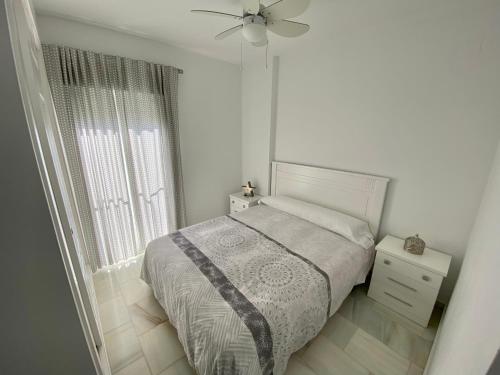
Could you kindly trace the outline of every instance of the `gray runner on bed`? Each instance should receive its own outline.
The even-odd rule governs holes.
[[[259,206],[234,215],[221,217],[186,228],[151,242],[147,248],[141,277],[152,286],[155,296],[165,310],[171,323],[176,328],[190,364],[201,374],[283,374],[290,356],[318,334],[328,318],[336,310],[355,284],[363,281],[370,264],[372,253],[334,233],[281,211],[265,206]]]

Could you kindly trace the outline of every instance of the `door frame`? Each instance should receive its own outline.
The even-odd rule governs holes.
[[[74,207],[72,203],[72,187],[68,186],[65,160],[58,137],[58,130],[57,120],[45,68],[41,46],[37,31],[33,8],[30,0],[4,0],[15,65],[22,99],[32,144],[46,197],[71,291],[89,350],[97,375],[106,375],[111,373],[106,352],[102,338],[103,334],[94,311],[84,274],[86,270],[82,269],[74,236],[81,235],[81,230],[74,217]]]

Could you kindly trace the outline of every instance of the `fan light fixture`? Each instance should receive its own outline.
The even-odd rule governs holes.
[[[266,38],[266,28],[265,21],[263,17],[257,15],[255,16],[251,15],[244,18],[244,20],[242,32],[245,39],[252,43],[258,43],[264,41]]]
[[[240,21],[240,24],[224,31],[215,36],[215,39],[221,40],[240,31],[245,39],[255,47],[262,47],[268,45],[267,30],[280,36],[289,38],[301,36],[309,30],[309,25],[293,21],[288,20],[288,18],[294,18],[304,13],[310,4],[310,0],[278,0],[270,5],[265,7],[259,0],[242,0],[243,4],[243,8],[242,15],[233,14],[209,10],[192,10],[193,13],[229,18]]]

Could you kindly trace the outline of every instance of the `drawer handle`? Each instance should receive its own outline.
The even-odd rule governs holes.
[[[413,305],[393,295],[389,293],[384,291],[384,295],[385,294],[390,297],[407,306],[412,307],[413,307]]]
[[[243,205],[243,208],[246,208],[246,205]]]
[[[425,275],[424,276],[423,274],[422,279],[427,282],[431,281],[431,278],[429,276]]]
[[[387,277],[387,279],[393,282],[414,292],[417,292],[417,289],[416,289],[401,282],[392,278],[393,277]]]
[[[232,201],[233,205],[235,202],[233,199]]]
[[[383,264],[390,265],[392,262],[390,260],[386,259],[385,258],[383,262],[385,263]]]

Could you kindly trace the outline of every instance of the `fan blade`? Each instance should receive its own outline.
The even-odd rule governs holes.
[[[243,27],[243,25],[239,25],[224,31],[221,33],[215,36],[216,41],[217,40],[220,40],[225,38],[242,29]]]
[[[243,3],[243,9],[245,14],[251,14],[255,15],[259,13],[260,9],[260,0],[244,0]]]
[[[281,36],[286,37],[297,37],[304,34],[310,29],[310,26],[306,24],[290,21],[284,20],[279,21],[273,21],[267,24],[267,28],[272,32]]]
[[[310,3],[310,0],[280,0],[263,9],[262,14],[267,18],[271,20],[280,20],[297,17],[303,13],[308,7]]]
[[[227,17],[239,20],[241,20],[243,17],[236,15],[221,12],[206,10],[191,10],[192,13],[205,14],[205,15],[218,16]]]

